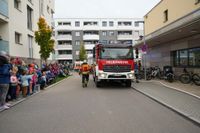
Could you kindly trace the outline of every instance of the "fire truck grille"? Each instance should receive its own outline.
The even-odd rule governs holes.
[[[112,72],[116,73],[125,72],[130,72],[131,70],[131,66],[129,65],[122,65],[124,66],[116,65],[104,65],[103,70],[105,72]]]

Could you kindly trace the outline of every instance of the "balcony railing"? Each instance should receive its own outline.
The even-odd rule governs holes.
[[[118,40],[132,40],[133,39],[133,35],[118,35],[117,38],[118,36]]]
[[[65,54],[59,55],[59,53],[56,57],[57,60],[62,59],[73,59],[72,54]]]
[[[56,38],[58,40],[72,40],[72,35],[57,35]]]
[[[9,53],[9,42],[8,41],[0,40],[0,51],[5,51]]]
[[[87,35],[83,35],[83,40],[99,40],[99,35],[93,34],[88,35],[87,33]]]
[[[8,1],[6,0],[0,0],[0,14],[4,15],[4,16],[8,17]]]
[[[58,50],[63,49],[72,50],[72,45],[57,45],[57,49],[60,49]]]
[[[85,49],[88,50],[92,50],[95,45],[96,44],[85,44]]]

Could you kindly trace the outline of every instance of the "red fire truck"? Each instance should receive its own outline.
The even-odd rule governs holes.
[[[110,80],[119,81],[125,83],[127,87],[130,87],[131,86],[131,82],[134,78],[135,80],[134,71],[134,62],[133,49],[132,45],[128,44],[97,44],[93,49],[94,66],[93,71],[93,77],[97,88],[98,87],[103,86],[104,82],[112,81]]]

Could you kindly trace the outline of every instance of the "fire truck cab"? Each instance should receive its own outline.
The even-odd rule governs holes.
[[[129,44],[96,44],[94,48],[93,49],[93,57],[94,61],[93,62],[95,67],[93,69],[93,76],[96,86],[97,87],[101,87],[104,82],[108,82],[112,80],[117,81],[123,82],[128,87],[130,87],[132,82],[135,78],[134,73],[134,61],[133,50],[133,46]]]

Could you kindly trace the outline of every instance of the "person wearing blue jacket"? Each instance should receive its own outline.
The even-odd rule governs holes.
[[[8,106],[10,105],[6,104],[6,97],[8,92],[10,80],[10,74],[11,68],[11,64],[5,64],[1,63],[0,68],[0,109],[6,109],[10,108]],[[3,56],[2,53],[0,53],[0,56]],[[9,60],[8,56],[6,56],[4,57],[7,58]]]

